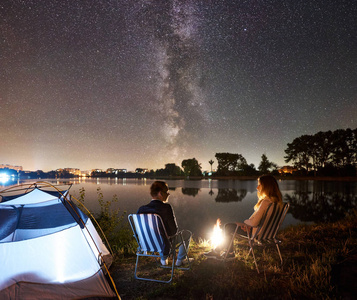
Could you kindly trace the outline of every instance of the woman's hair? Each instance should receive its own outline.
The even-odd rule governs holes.
[[[254,208],[254,210],[258,208],[265,197],[269,198],[273,203],[282,203],[282,195],[280,191],[279,186],[277,181],[273,176],[269,175],[263,175],[258,178],[261,188],[260,193],[258,190],[258,201]]]
[[[167,191],[168,189],[167,184],[165,182],[161,181],[156,181],[151,185],[150,189],[150,193],[152,197],[156,197],[157,196],[159,192],[163,191]]]

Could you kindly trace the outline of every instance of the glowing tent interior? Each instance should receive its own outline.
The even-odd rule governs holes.
[[[89,218],[73,202],[68,190],[60,190],[50,184],[40,185],[36,183],[25,188],[14,187],[0,192],[0,292],[2,299],[49,299],[120,298],[118,294],[114,293],[107,280],[105,275],[112,261],[112,257]]]

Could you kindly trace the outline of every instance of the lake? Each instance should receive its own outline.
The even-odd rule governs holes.
[[[208,239],[215,223],[220,217],[222,224],[228,222],[245,221],[253,212],[253,206],[257,203],[256,180],[166,180],[169,186],[171,196],[169,200],[175,211],[177,222],[180,228],[191,230],[196,238]],[[290,208],[282,227],[303,223],[309,224],[319,222],[337,221],[342,218],[351,210],[356,207],[357,189],[357,182],[281,180],[279,184],[284,200],[290,203]],[[79,198],[79,192],[83,187],[85,191],[85,205],[93,214],[100,210],[98,203],[97,189],[100,188],[105,200],[111,200],[115,194],[119,201],[112,204],[114,208],[119,208],[128,214],[135,213],[140,206],[148,203],[151,199],[149,192],[150,186],[154,180],[148,179],[122,179],[104,178],[92,179],[52,180],[45,180],[53,184],[72,183],[71,193],[74,197]],[[21,181],[21,183],[35,182],[31,181]],[[0,185],[0,190],[6,186]]]

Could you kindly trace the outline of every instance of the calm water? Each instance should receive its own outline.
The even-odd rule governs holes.
[[[171,195],[169,201],[174,208],[179,228],[192,230],[196,237],[208,238],[217,219],[220,218],[223,224],[227,222],[243,221],[249,217],[257,200],[256,181],[224,180],[167,180]],[[333,182],[284,180],[278,182],[285,201],[290,202],[291,206],[283,225],[287,226],[292,224],[334,221],[344,217],[346,213],[356,206],[357,190],[357,182]],[[118,202],[113,204],[113,208],[119,208],[128,214],[136,212],[139,206],[146,204],[151,200],[149,189],[153,180],[139,179],[100,179],[73,180],[65,181],[72,183],[71,194],[78,199],[80,189],[85,188],[85,205],[92,212],[97,212],[99,208],[97,201],[97,188],[100,188],[105,200],[111,200],[115,194],[118,198]],[[65,182],[49,180],[53,184]],[[0,190],[5,187],[0,185]]]

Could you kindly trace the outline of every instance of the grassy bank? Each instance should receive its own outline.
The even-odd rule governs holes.
[[[132,243],[127,240],[127,247],[113,245],[117,252],[116,259],[110,271],[122,299],[269,299],[353,299],[357,292],[355,287],[357,264],[357,210],[342,220],[335,223],[305,226],[301,225],[287,228],[281,231],[278,236],[282,241],[281,250],[284,261],[282,268],[279,263],[279,259],[275,248],[262,249],[258,248],[256,256],[262,273],[257,274],[252,257],[246,258],[248,252],[245,244],[236,245],[237,254],[234,261],[224,263],[207,259],[201,254],[209,249],[202,241],[195,240],[191,245],[190,253],[195,259],[191,270],[187,271],[176,270],[172,284],[164,284],[141,281],[133,279],[135,260]],[[153,264],[148,261],[143,267],[147,270],[153,270]],[[161,268],[153,272],[160,276]]]

